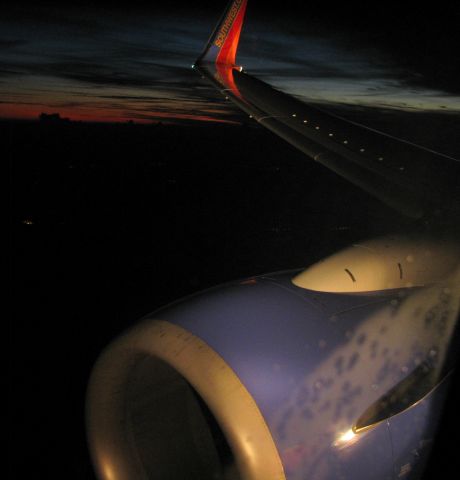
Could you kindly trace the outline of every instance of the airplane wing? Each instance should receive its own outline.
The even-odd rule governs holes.
[[[453,195],[458,183],[452,180],[459,177],[459,162],[454,158],[383,133],[326,112],[316,106],[309,105],[276,89],[245,72],[236,62],[237,49],[248,0],[233,0],[228,7],[193,67],[212,82],[224,95],[260,124],[284,139],[307,155],[407,216],[417,218],[438,215],[456,202],[449,201],[449,195]]]

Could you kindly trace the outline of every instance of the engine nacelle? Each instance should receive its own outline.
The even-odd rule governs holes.
[[[417,478],[422,470],[448,384],[454,331],[459,311],[460,277],[457,252],[442,245],[441,259],[449,252],[444,276],[436,267],[432,278],[425,274],[423,286],[358,292],[322,291],[304,287],[299,279],[312,279],[311,271],[266,275],[212,289],[152,313],[112,343],[102,354],[93,371],[88,391],[87,416],[90,449],[99,478],[106,480],[143,479],[332,479],[390,479],[400,471],[405,478]],[[342,267],[347,263],[346,252],[331,260]],[[396,244],[394,254],[407,248],[407,240]],[[437,256],[430,242],[430,255]],[[417,241],[417,251],[425,251]]]

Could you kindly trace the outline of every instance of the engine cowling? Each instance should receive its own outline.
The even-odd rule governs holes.
[[[137,479],[273,479],[392,478],[394,466],[411,454],[414,445],[433,437],[441,404],[447,388],[446,359],[450,359],[460,297],[460,271],[447,262],[449,273],[443,279],[436,268],[436,278],[424,286],[349,293],[311,290],[298,285],[299,271],[257,277],[216,288],[187,298],[151,314],[116,340],[103,352],[94,369],[88,390],[87,417],[90,449],[99,478],[106,480]],[[410,438],[396,444],[391,442],[391,428],[408,422],[413,425]],[[420,473],[427,455],[418,448],[416,459],[409,460],[412,478]]]

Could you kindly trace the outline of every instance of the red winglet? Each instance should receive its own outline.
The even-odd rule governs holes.
[[[247,4],[247,0],[232,0],[213,33],[203,53],[197,61],[197,63],[206,62],[213,62],[217,64],[222,64],[234,66],[235,64],[237,50]]]

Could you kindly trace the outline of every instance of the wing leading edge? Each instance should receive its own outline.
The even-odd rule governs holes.
[[[453,184],[452,175],[458,175],[458,162],[450,157],[349,121],[298,100],[293,97],[275,89],[266,83],[250,75],[236,65],[236,54],[248,0],[235,0],[230,3],[212,35],[203,53],[197,60],[194,67],[240,108],[261,124],[309,156],[405,215],[415,218],[425,217],[453,207],[457,202],[446,201],[446,186]]]

